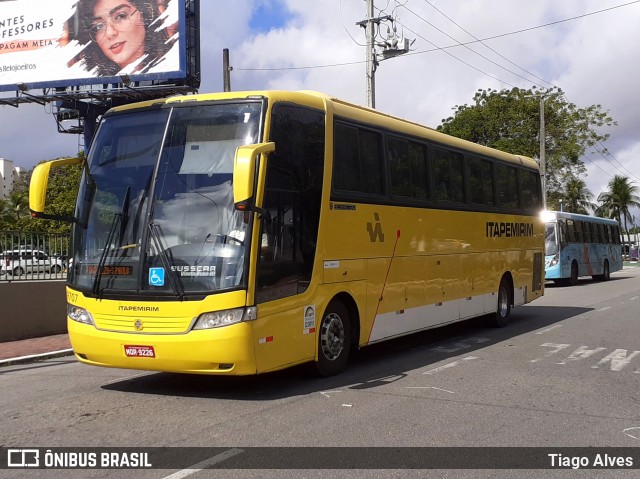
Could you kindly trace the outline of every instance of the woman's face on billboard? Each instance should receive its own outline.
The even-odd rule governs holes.
[[[118,64],[122,68],[134,61],[144,54],[146,29],[141,12],[127,0],[98,0],[94,6],[91,32],[91,37],[98,45],[107,58]]]

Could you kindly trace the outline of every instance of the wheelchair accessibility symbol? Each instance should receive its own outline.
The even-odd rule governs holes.
[[[149,284],[153,286],[164,286],[165,282],[165,272],[164,268],[149,268]]]

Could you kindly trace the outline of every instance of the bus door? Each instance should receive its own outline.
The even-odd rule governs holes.
[[[324,112],[309,109],[289,104],[276,103],[272,108],[270,141],[275,142],[275,151],[268,156],[259,238],[259,252],[255,275],[255,301],[258,307],[258,320],[253,328],[257,362],[261,372],[314,358],[316,341],[315,320],[323,311],[317,311],[309,286],[312,279],[320,215],[320,204],[324,163]]]

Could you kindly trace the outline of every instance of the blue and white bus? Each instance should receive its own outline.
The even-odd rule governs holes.
[[[546,211],[542,215],[546,225],[545,244],[545,279],[563,284],[576,285],[579,277],[590,276],[595,280],[604,281],[610,279],[610,273],[622,269],[622,251],[619,225],[616,220],[585,215],[564,212]]]

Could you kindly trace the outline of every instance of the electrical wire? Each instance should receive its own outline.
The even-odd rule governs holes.
[[[365,44],[359,43],[350,33],[346,27],[344,20],[342,9],[342,0],[340,0],[339,3],[339,9],[341,21],[343,28],[347,34],[355,44],[365,47],[367,45]]]
[[[501,65],[482,54],[472,49],[467,45],[461,44],[458,40],[430,22],[422,17],[412,10],[405,6],[403,8],[405,9],[416,17],[432,27],[449,38],[458,43],[462,46],[468,50],[511,74],[520,78],[530,83],[532,83],[544,88],[544,86],[535,82],[533,82],[529,79]],[[509,84],[508,82],[502,81],[504,83]],[[428,42],[432,44],[432,42]],[[486,74],[485,72],[482,73]]]
[[[549,82],[524,68],[503,55],[470,32],[452,19],[434,5],[428,0],[422,0],[429,5],[435,10],[452,23],[470,36],[475,40],[479,42],[486,48],[491,51],[498,56],[517,68],[521,70],[531,76],[551,86],[556,87],[553,83]]]
[[[459,58],[450,52],[445,49],[443,49],[410,28],[405,25],[401,25],[412,33],[428,43],[435,46],[435,48],[450,56],[456,60],[479,72],[480,73],[489,77],[499,82],[510,86],[513,88],[518,88],[518,87],[506,81],[492,75]]]

